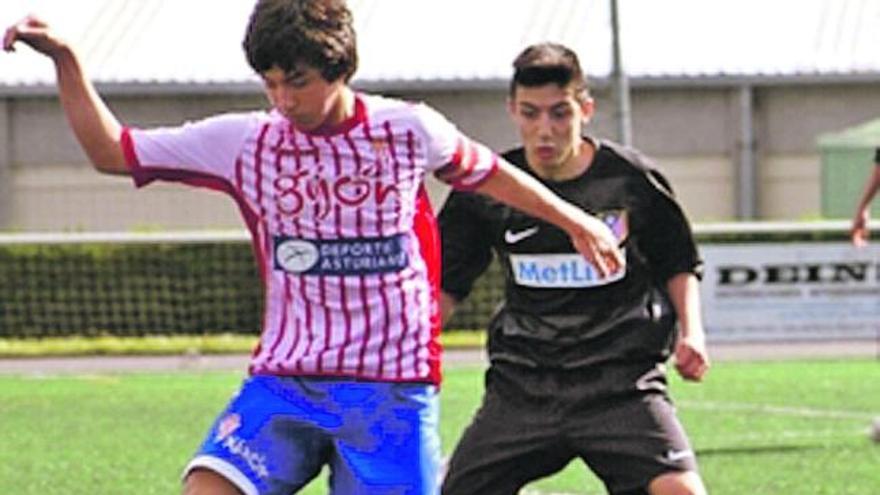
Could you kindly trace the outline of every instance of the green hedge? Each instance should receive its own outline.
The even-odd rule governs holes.
[[[258,334],[261,320],[262,290],[249,244],[244,242],[189,243],[121,244],[0,245],[0,338],[35,338],[77,336],[103,336],[187,335],[222,333]],[[469,296],[459,307],[448,328],[474,330],[483,329],[502,298],[503,282],[498,264],[494,263]],[[846,239],[846,232],[840,229],[832,231],[807,229],[802,232],[772,233],[746,233],[728,232],[697,236],[701,242],[821,241]]]
[[[0,250],[0,338],[115,335],[124,336],[219,333],[258,333],[260,317],[261,290],[249,245],[241,243],[224,244],[150,245],[87,245],[3,246]]]

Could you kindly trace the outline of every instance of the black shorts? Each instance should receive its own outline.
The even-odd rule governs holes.
[[[685,433],[665,392],[665,374],[660,366],[652,363],[647,365],[605,366],[598,370],[538,370],[509,365],[492,365],[486,375],[486,390],[481,407],[455,448],[442,489],[443,495],[482,494],[512,495],[531,481],[548,476],[562,469],[574,458],[581,458],[603,482],[611,494],[643,494],[651,480],[664,473],[697,469],[696,460]]]

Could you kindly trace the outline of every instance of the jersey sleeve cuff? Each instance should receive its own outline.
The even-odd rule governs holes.
[[[145,168],[141,164],[137,156],[130,127],[123,128],[120,141],[124,157],[131,176],[136,187],[140,188],[148,184],[154,180]]]

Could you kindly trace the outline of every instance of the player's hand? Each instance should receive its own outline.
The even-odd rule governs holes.
[[[678,372],[685,380],[694,381],[701,381],[710,366],[708,355],[706,348],[704,338],[684,337],[678,340],[674,353],[675,361],[675,366]]]
[[[608,226],[596,217],[584,214],[584,218],[579,224],[579,229],[569,234],[576,250],[593,264],[601,276],[606,277],[625,269],[625,259],[618,245],[617,240]]]
[[[67,47],[66,43],[53,32],[45,21],[33,15],[29,15],[19,21],[6,29],[3,38],[3,50],[9,52],[15,51],[15,43],[20,41],[24,43],[40,53],[53,57],[62,51]]]
[[[853,219],[850,231],[850,235],[852,244],[857,247],[863,247],[868,244],[869,232],[868,226],[869,216],[869,211],[867,207],[858,212]]]

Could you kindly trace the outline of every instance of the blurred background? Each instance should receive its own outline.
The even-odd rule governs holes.
[[[473,137],[501,151],[518,141],[505,109],[512,58],[531,42],[559,41],[575,49],[590,78],[598,112],[588,131],[596,136],[629,143],[653,158],[670,181],[697,231],[707,263],[703,294],[710,337],[764,338],[869,337],[880,334],[878,251],[847,248],[846,228],[880,140],[880,6],[877,0],[803,0],[796,2],[757,0],[624,0],[620,1],[598,0],[350,0],[358,34],[361,63],[353,82],[358,89],[430,103]],[[23,46],[18,53],[0,55],[0,230],[6,292],[0,294],[0,332],[16,327],[28,335],[119,332],[144,319],[132,332],[229,330],[257,332],[260,295],[245,234],[234,203],[223,195],[160,183],[135,194],[130,180],[95,174],[77,145],[57,102],[51,63]],[[6,26],[30,11],[42,16],[80,48],[87,71],[123,122],[134,127],[171,125],[221,112],[267,107],[260,85],[245,62],[240,43],[253,0],[77,0],[5,0],[0,3],[0,22]],[[455,328],[482,328],[500,296],[496,270],[460,313]],[[432,201],[439,208],[447,190],[429,178]],[[39,324],[33,320],[54,311],[58,314]],[[206,243],[223,254],[199,252]]]
[[[794,220],[848,217],[869,167],[872,149],[880,140],[880,125],[870,125],[880,114],[880,4],[871,0],[805,0],[794,2],[755,0],[623,0],[619,5],[620,67],[627,77],[632,144],[654,158],[671,180],[690,217],[697,222],[740,220]],[[353,81],[358,88],[429,102],[469,134],[499,150],[515,144],[517,137],[504,112],[512,59],[527,44],[543,40],[560,41],[576,49],[591,80],[599,112],[589,130],[597,136],[618,140],[619,109],[616,98],[609,0],[352,0],[362,61]],[[88,71],[121,119],[133,127],[171,124],[228,110],[266,107],[260,87],[245,62],[240,44],[252,0],[78,0],[5,0],[0,3],[0,20],[5,26],[30,11],[44,16],[81,49]],[[239,228],[235,207],[223,198],[165,185],[131,196],[129,182],[92,173],[67,127],[54,95],[52,64],[23,48],[19,54],[0,57],[0,182],[0,230],[24,231]],[[443,198],[443,189],[433,186],[434,200]]]

